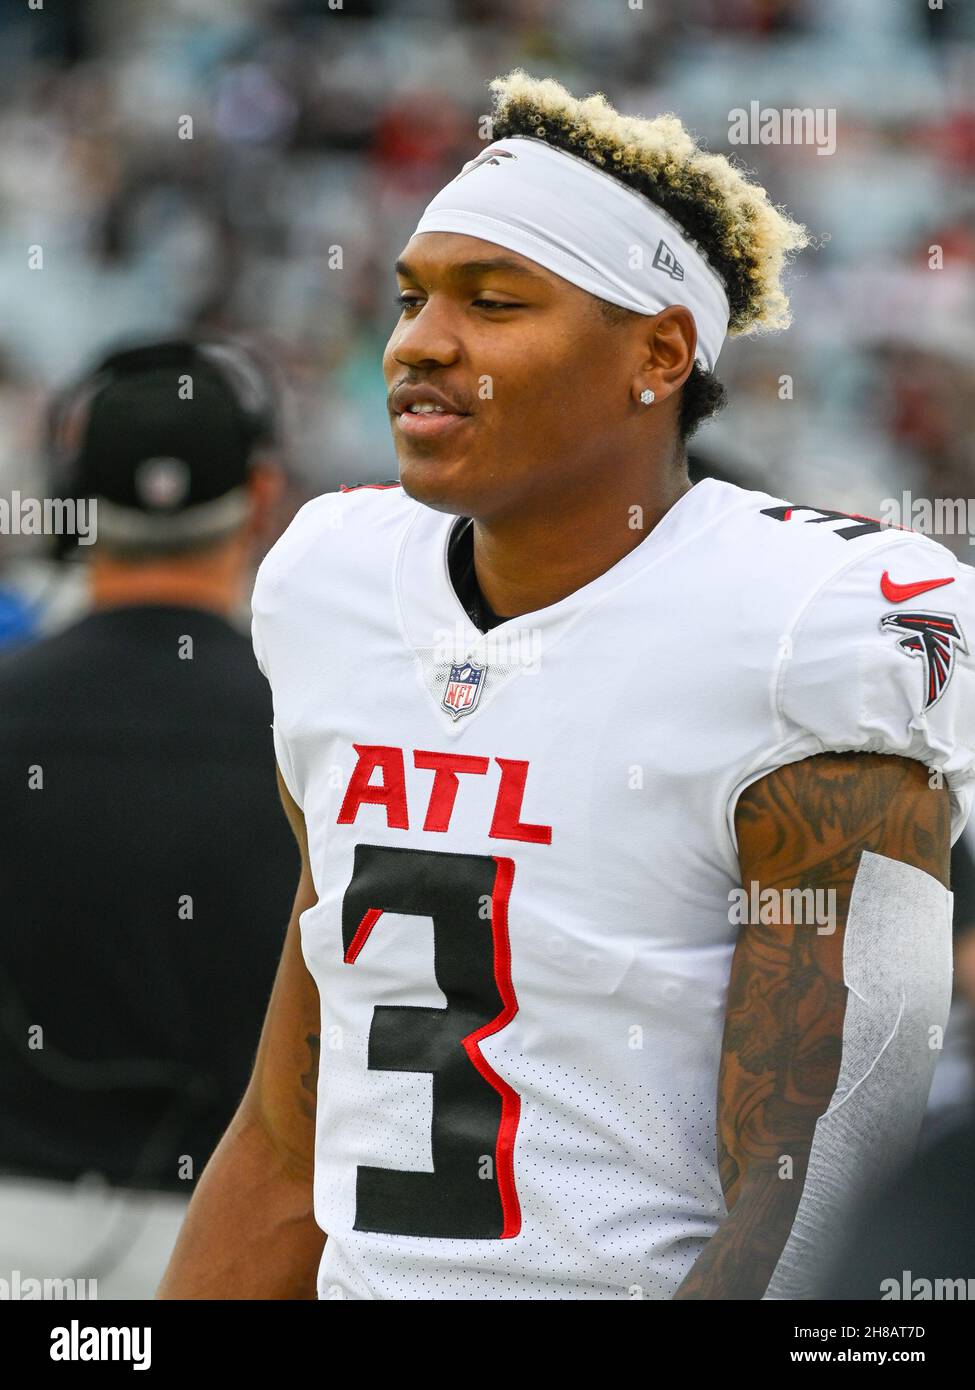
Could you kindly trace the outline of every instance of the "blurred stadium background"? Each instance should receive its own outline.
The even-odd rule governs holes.
[[[396,316],[392,263],[427,200],[477,148],[478,119],[488,110],[487,80],[516,66],[557,77],[575,92],[602,90],[622,110],[652,114],[671,109],[715,152],[735,154],[816,238],[788,276],[795,322],[787,335],[727,342],[716,368],[732,403],[692,444],[699,466],[796,501],[878,515],[885,497],[970,497],[975,448],[975,7],[951,0],[936,9],[923,0],[491,0],[241,0],[48,0],[36,11],[24,0],[0,10],[0,495],[46,496],[50,483],[42,427],[50,393],[119,341],[195,332],[243,334],[276,363],[287,386],[288,476],[279,530],[305,498],[345,483],[396,476],[379,359]],[[82,567],[53,564],[44,538],[0,536],[0,587],[7,597],[2,642],[57,630],[85,610]],[[808,145],[729,145],[729,112],[754,100],[764,107],[836,108],[836,151],[827,155]],[[938,1067],[932,1114],[971,1093],[970,1038],[959,1024],[957,1045]],[[973,554],[965,534],[940,538],[969,562]],[[958,981],[975,998],[970,949]],[[43,270],[28,269],[27,247],[43,247]],[[943,248],[943,269],[930,269],[931,247]],[[793,399],[780,399],[781,377],[793,379]],[[179,121],[192,117],[192,139],[178,138]]]
[[[23,3],[0,16],[0,491],[37,488],[39,412],[44,394],[121,336],[214,328],[259,334],[289,372],[294,402],[293,470],[307,496],[347,481],[395,474],[378,362],[394,318],[392,262],[425,202],[477,147],[477,117],[488,109],[487,79],[516,65],[558,77],[574,90],[603,90],[623,110],[674,111],[716,152],[735,153],[821,242],[801,257],[791,278],[795,324],[786,336],[726,344],[718,366],[733,403],[698,439],[704,448],[784,495],[854,506],[951,478],[966,497],[975,441],[975,8],[959,3],[930,11],[925,0],[648,0],[636,11],[621,0],[351,0],[331,11],[326,0],[47,0],[41,15]],[[837,109],[837,151],[823,156],[810,146],[728,145],[729,111],[750,102]],[[44,272],[27,270],[25,246],[44,246]],[[928,270],[929,246],[944,247],[945,269]],[[793,376],[795,400],[779,401],[778,378]],[[177,120],[192,115],[193,140],[177,139]],[[343,247],[343,268],[329,268],[329,247]]]

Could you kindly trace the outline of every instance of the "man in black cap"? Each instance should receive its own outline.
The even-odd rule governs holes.
[[[269,689],[254,665],[250,640],[230,619],[241,610],[257,537],[265,529],[282,480],[274,455],[273,399],[259,364],[235,344],[176,342],[115,353],[59,403],[54,430],[76,496],[93,498],[96,543],[78,549],[88,559],[92,610],[82,621],[0,662],[0,876],[4,900],[0,963],[0,1279],[69,1276],[97,1280],[100,1297],[151,1297],[195,1182],[238,1103],[249,1075],[293,897],[294,849],[276,794]]]

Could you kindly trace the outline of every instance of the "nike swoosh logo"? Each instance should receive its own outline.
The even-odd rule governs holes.
[[[931,590],[936,589],[955,582],[954,577],[903,584],[898,584],[890,579],[889,572],[885,571],[881,581],[881,590],[884,598],[893,603],[905,602]]]

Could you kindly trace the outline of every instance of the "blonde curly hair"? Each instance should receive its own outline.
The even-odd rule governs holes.
[[[782,286],[782,273],[791,256],[811,243],[807,229],[771,203],[764,187],[750,181],[726,156],[709,153],[698,145],[675,114],[662,114],[652,118],[621,115],[600,93],[577,99],[553,78],[535,79],[519,68],[489,83],[494,98],[493,137],[531,136],[588,160],[646,197],[677,221],[724,282],[730,306],[729,336],[784,330],[791,321],[788,298]]]

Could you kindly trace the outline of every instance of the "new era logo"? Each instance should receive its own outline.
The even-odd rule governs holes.
[[[684,270],[673,251],[662,238],[658,245],[652,262],[653,268],[661,269],[675,280],[684,281]]]

